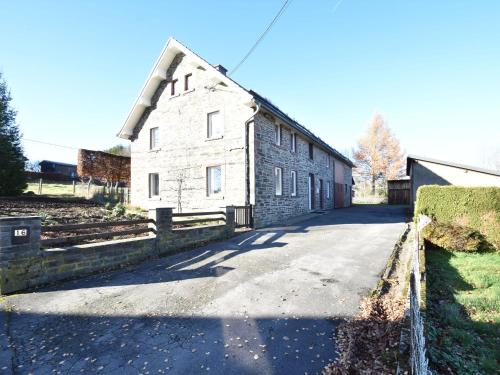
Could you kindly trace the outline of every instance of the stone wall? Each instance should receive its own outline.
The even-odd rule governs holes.
[[[178,229],[172,230],[172,209],[164,208],[151,210],[150,215],[155,221],[154,228],[156,233],[147,237],[143,237],[110,241],[46,250],[40,249],[40,217],[14,217],[0,218],[0,294],[4,294],[32,288],[42,285],[118,268],[131,264],[137,263],[152,257],[168,255],[184,249],[199,246],[208,242],[228,238],[234,234],[234,207],[226,207],[226,224],[220,225],[212,225]],[[29,243],[19,244],[12,243],[12,230],[19,227],[30,228]]]
[[[284,221],[290,217],[309,212],[309,185],[308,180],[310,172],[314,174],[315,182],[315,209],[320,209],[320,179],[323,179],[323,209],[333,209],[334,166],[332,156],[318,146],[314,144],[313,161],[309,157],[309,140],[299,133],[297,134],[296,151],[292,153],[290,135],[294,130],[265,113],[259,112],[255,117],[254,123],[255,161],[255,204],[254,219],[256,227]],[[274,170],[276,166],[282,168],[283,174],[283,191],[281,196],[276,196],[275,191]],[[291,170],[297,171],[297,196],[291,196]],[[281,144],[277,145],[275,141],[275,124],[280,124],[282,128]],[[330,182],[330,198],[326,198],[327,182]]]
[[[131,148],[132,163],[131,168],[132,181],[131,190],[131,203],[145,208],[163,207],[167,206],[177,208],[180,188],[180,202],[184,211],[205,210],[232,205],[243,205],[245,201],[245,122],[254,111],[242,103],[249,98],[243,90],[237,91],[233,87],[216,86],[207,72],[192,65],[184,55],[178,54],[167,72],[166,80],[161,84],[152,100],[151,107],[147,108],[139,123]],[[211,166],[222,166],[222,192],[216,196],[207,197],[206,168]],[[216,139],[207,139],[207,114],[218,110],[223,118],[224,135]],[[158,173],[160,181],[160,193],[158,197],[148,198],[148,173]],[[153,151],[149,149],[149,131],[155,127],[159,127],[159,147]],[[189,90],[184,90],[184,78],[186,74],[192,74],[189,80]],[[175,96],[171,95],[171,79],[177,79]]]

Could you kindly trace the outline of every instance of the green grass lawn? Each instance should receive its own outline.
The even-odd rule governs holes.
[[[42,195],[70,196],[73,196],[73,187],[72,183],[56,183],[50,182],[52,183],[43,183],[42,188]],[[30,182],[25,190],[26,191],[31,191],[38,195],[39,186],[38,182]],[[77,195],[79,191],[79,188],[77,185],[76,189]]]
[[[500,252],[478,253],[451,252],[436,248],[429,248],[426,252],[427,296],[428,349],[431,368],[439,374],[490,374],[499,373],[500,351]]]

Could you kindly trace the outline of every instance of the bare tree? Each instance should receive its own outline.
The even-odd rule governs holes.
[[[358,140],[357,148],[354,153],[354,158],[356,161],[357,168],[362,178],[369,181],[371,185],[371,193],[375,194],[377,182],[384,182],[390,179],[394,179],[403,176],[405,162],[404,155],[400,147],[399,141],[390,130],[381,114],[375,114],[368,127],[365,134]]]
[[[182,213],[182,197],[183,187],[185,180],[185,174],[183,170],[179,171],[176,178],[177,186],[177,207],[178,213]]]

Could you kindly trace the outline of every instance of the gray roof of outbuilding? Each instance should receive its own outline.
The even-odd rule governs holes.
[[[410,165],[412,161],[417,160],[448,166],[477,172],[487,174],[498,176],[500,177],[500,171],[497,171],[478,167],[467,165],[451,162],[439,160],[431,158],[414,155],[407,155],[407,163],[406,172],[409,177],[410,171]]]

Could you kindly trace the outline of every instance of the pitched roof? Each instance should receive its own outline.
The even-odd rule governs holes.
[[[452,167],[457,168],[488,174],[498,176],[500,177],[500,171],[491,170],[478,167],[461,164],[456,163],[452,162],[444,161],[431,158],[413,155],[407,155],[407,165],[406,172],[409,177],[410,173],[410,166],[413,161],[418,160]]]
[[[48,163],[49,164],[53,164],[61,166],[74,167],[76,168],[77,166],[78,165],[61,162],[48,160],[47,160],[43,160],[38,163],[40,164],[44,164]]]
[[[349,166],[354,167],[354,164],[350,160],[313,133],[293,119],[264,97],[251,90],[246,89],[235,81],[223,74],[212,65],[188,48],[173,38],[169,38],[164,48],[152,69],[138,97],[134,103],[118,135],[121,138],[129,139],[132,135],[135,128],[146,108],[152,105],[151,100],[162,81],[166,79],[166,72],[172,61],[177,54],[183,52],[188,58],[190,63],[195,66],[204,68],[209,73],[214,84],[222,83],[228,86],[234,86],[248,94],[248,103],[257,102],[267,110],[271,112],[321,146],[332,153],[335,157],[339,159]]]
[[[298,131],[302,133],[332,153],[335,157],[339,159],[349,166],[354,167],[354,165],[351,160],[350,160],[328,144],[305,127],[292,118],[280,109],[275,105],[268,99],[264,97],[252,90],[247,91],[252,95],[257,102],[258,102],[268,110],[284,120]]]

